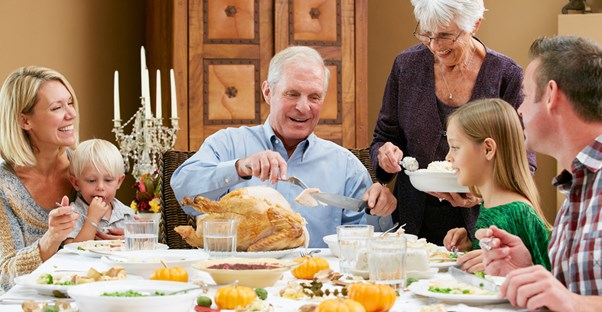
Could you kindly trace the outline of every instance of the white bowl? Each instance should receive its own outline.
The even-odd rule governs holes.
[[[339,257],[339,246],[338,241],[337,234],[332,234],[323,237],[323,241],[327,244],[331,252],[335,257]],[[411,240],[414,241],[418,239],[419,238],[415,235],[411,234],[404,234],[407,240]],[[375,232],[377,233],[373,233],[373,237],[377,237],[381,235],[383,233],[381,232]],[[393,233],[388,233],[391,235],[396,235]]]
[[[410,171],[404,171],[409,177],[412,185],[418,190],[425,192],[438,192],[461,193],[468,193],[469,191],[468,187],[459,185],[456,176],[454,172],[438,172],[428,171],[425,169],[421,169],[412,172]]]
[[[201,294],[202,289],[191,290],[187,292],[173,295],[165,296],[124,297],[102,296],[103,293],[120,292],[124,292],[130,290],[145,293],[153,293],[157,291],[165,293],[196,287],[194,284],[165,281],[143,280],[136,281],[113,281],[84,284],[72,287],[68,291],[69,296],[75,300],[80,311],[85,312],[89,311],[100,312],[118,311],[139,312],[157,311],[184,312],[190,311],[194,308],[196,298]]]
[[[129,251],[110,256],[106,255],[101,258],[101,261],[111,266],[120,266],[125,268],[126,273],[138,275],[148,279],[156,269],[163,267],[161,260],[169,267],[173,267],[178,266],[188,270],[192,268],[192,264],[207,259],[208,255],[203,251],[196,249],[189,249],[185,250],[175,250]]]

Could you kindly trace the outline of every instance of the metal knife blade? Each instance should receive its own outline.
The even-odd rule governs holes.
[[[461,270],[455,267],[450,267],[448,270],[452,277],[461,282],[477,287],[487,290],[492,291],[499,292],[499,286],[495,284],[495,283],[483,278],[481,278],[475,275]]]
[[[317,200],[323,203],[336,207],[350,210],[358,212],[364,210],[368,214],[370,214],[370,209],[367,202],[359,199],[344,196],[336,194],[328,193],[312,193],[311,195]]]

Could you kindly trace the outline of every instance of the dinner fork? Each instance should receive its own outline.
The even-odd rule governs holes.
[[[303,189],[308,189],[307,185],[301,180],[298,178],[294,176],[291,176],[286,179],[278,179],[281,181],[292,183],[302,188]]]
[[[101,232],[105,232],[98,224],[90,219],[84,214],[80,214],[80,217],[82,217],[85,219],[99,231]],[[56,201],[57,208],[60,207],[62,207],[62,204],[57,202]],[[72,214],[76,212],[72,212],[68,214]]]

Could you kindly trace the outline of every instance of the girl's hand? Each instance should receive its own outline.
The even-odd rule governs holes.
[[[446,235],[443,241],[444,245],[447,250],[451,250],[451,248],[455,246],[458,251],[468,251],[472,249],[472,242],[468,235],[467,229],[463,228],[455,228],[449,230]]]
[[[428,194],[437,197],[441,201],[445,200],[449,202],[452,206],[456,207],[471,208],[481,203],[482,199],[479,197],[477,197],[470,193],[452,193],[432,192],[428,192]]]

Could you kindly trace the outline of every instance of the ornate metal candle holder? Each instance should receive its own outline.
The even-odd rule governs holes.
[[[171,118],[171,128],[164,126],[162,118],[155,118],[151,116],[150,118],[145,118],[145,102],[144,97],[141,97],[141,105],[135,114],[126,122],[122,126],[121,119],[113,119],[114,125],[112,130],[115,134],[116,140],[125,163],[126,172],[130,172],[130,159],[133,163],[131,174],[138,180],[143,174],[155,172],[158,168],[159,157],[166,151],[172,149],[176,141],[176,134],[179,129],[178,122],[178,118]],[[124,134],[124,128],[132,123],[132,130],[130,134]]]

